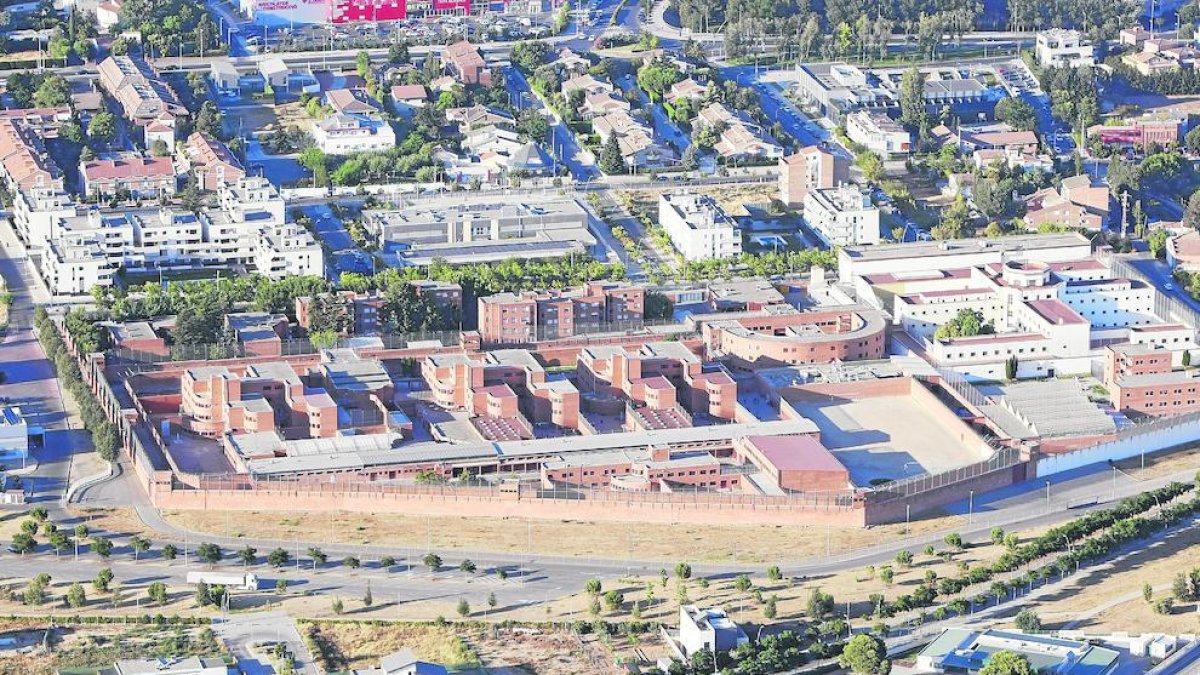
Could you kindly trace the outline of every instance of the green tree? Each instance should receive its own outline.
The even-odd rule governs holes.
[[[68,589],[66,596],[66,600],[69,607],[77,609],[85,606],[87,602],[85,588],[79,583],[75,581]]]
[[[1027,632],[1033,632],[1040,631],[1042,627],[1042,623],[1039,616],[1029,609],[1022,609],[1016,616],[1014,621],[1016,626],[1020,629]]]
[[[70,105],[71,89],[69,82],[62,76],[57,74],[52,74],[45,77],[34,94],[34,104],[39,107],[62,107]]]
[[[161,606],[167,604],[169,598],[166,583],[156,581],[151,583],[147,588],[147,594],[150,600]]]
[[[770,566],[767,570],[767,577],[769,581],[774,582],[779,582],[782,578],[782,572],[778,566]]]
[[[880,571],[880,577],[886,586],[891,586],[894,580],[894,570],[889,566],[883,566]]]
[[[370,583],[368,582],[362,601],[364,606],[370,608],[373,604],[373,594],[371,588]]]
[[[602,171],[609,175],[619,174],[625,171],[626,167],[616,133],[611,133],[602,148],[599,160],[599,165]]]
[[[604,595],[604,604],[608,611],[612,612],[617,610],[624,602],[624,598],[623,594],[616,590],[609,590]]]
[[[342,562],[343,566],[352,569],[357,569],[360,567],[361,563],[358,557],[351,555],[344,558]]]
[[[214,603],[211,595],[211,591],[207,583],[202,581],[197,583],[194,596],[197,607],[206,607]]]
[[[423,558],[423,564],[430,569],[430,571],[435,572],[442,567],[442,560],[439,555],[432,553],[427,553]]]
[[[111,569],[106,567],[98,571],[92,582],[93,587],[100,592],[108,592],[110,588],[110,585],[114,578],[114,574]]]
[[[289,553],[283,548],[277,547],[268,553],[267,560],[268,564],[275,568],[280,568],[288,564],[290,557]]]
[[[854,673],[865,675],[885,675],[890,672],[890,663],[887,659],[887,651],[883,641],[874,635],[866,634],[854,635],[846,645],[838,659],[839,665],[850,670]]]
[[[257,563],[257,549],[248,545],[237,551],[235,557],[245,566],[253,565]]]
[[[92,549],[96,554],[103,558],[108,558],[111,554],[114,546],[111,540],[105,537],[93,536],[90,541]]]
[[[692,575],[692,569],[689,563],[683,562],[678,562],[675,567],[675,575],[678,580],[688,580]]]
[[[116,126],[117,122],[115,116],[111,113],[106,111],[102,111],[95,114],[91,119],[88,125],[88,134],[89,138],[96,142],[106,145],[110,143],[115,139],[117,130]]]
[[[196,551],[197,558],[203,562],[213,565],[221,561],[223,553],[220,547],[216,544],[206,542],[199,545]]]
[[[1025,656],[1011,651],[1000,651],[992,654],[985,662],[983,668],[979,670],[979,675],[1035,675],[1036,671]]]
[[[753,583],[749,575],[745,574],[740,574],[735,578],[734,585],[736,590],[743,593],[751,589],[753,585]]]
[[[460,598],[457,604],[456,610],[459,616],[464,618],[470,615],[471,611],[470,605],[465,598]]]
[[[318,567],[326,564],[327,560],[327,556],[320,548],[310,547],[307,551],[307,555],[311,559],[314,571]]]
[[[473,573],[477,570],[477,566],[474,562],[468,559],[464,559],[461,563],[460,561],[459,570],[466,573]]]
[[[598,596],[602,591],[602,584],[600,579],[596,578],[590,578],[585,583],[584,589],[587,594],[593,596]]]
[[[344,610],[344,605],[340,598],[341,597],[335,597],[331,603],[331,609],[335,615],[341,615]]]
[[[130,547],[134,553],[135,561],[139,558],[140,554],[147,552],[151,548],[152,544],[149,540],[138,536],[133,536],[130,540]]]
[[[899,101],[901,112],[900,120],[905,126],[918,133],[923,133],[928,125],[928,117],[924,100],[925,75],[914,65],[902,75],[899,90]]]
[[[961,551],[966,547],[963,538],[957,533],[948,533],[943,539],[945,543],[956,551]]]

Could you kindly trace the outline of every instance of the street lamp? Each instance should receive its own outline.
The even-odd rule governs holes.
[[[1045,481],[1046,490],[1046,494],[1047,512],[1049,512],[1051,508],[1051,483],[1050,479]]]

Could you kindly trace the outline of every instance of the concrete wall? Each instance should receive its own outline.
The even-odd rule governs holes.
[[[1040,478],[1102,462],[1117,461],[1195,443],[1200,434],[1200,413],[1194,413],[1149,424],[1139,433],[1131,433],[1115,439],[1071,452],[1038,456],[1034,475]]]

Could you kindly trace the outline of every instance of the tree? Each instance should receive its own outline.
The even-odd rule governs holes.
[[[1183,219],[1184,225],[1191,228],[1200,230],[1200,190],[1190,196],[1187,203]]]
[[[1023,609],[1015,616],[1015,623],[1018,628],[1027,632],[1033,632],[1040,631],[1042,627],[1042,623],[1039,616],[1031,610]]]
[[[197,583],[194,596],[197,607],[205,607],[213,604],[210,588],[206,582],[200,581],[202,582]]]
[[[464,618],[470,615],[471,610],[469,604],[465,598],[460,598],[457,604],[456,610],[459,616]]]
[[[696,171],[699,167],[698,150],[694,143],[686,147],[683,152],[681,158],[681,167],[686,171]]]
[[[277,547],[268,553],[267,560],[268,564],[275,568],[280,568],[288,564],[290,557],[289,553],[283,548]]]
[[[769,620],[774,620],[777,616],[778,612],[777,607],[778,596],[774,594],[772,594],[767,601],[764,607],[763,613],[765,618]]]
[[[1000,651],[991,655],[980,670],[978,675],[1035,675],[1035,671],[1025,656],[1012,651]]]
[[[1181,364],[1185,369],[1191,366],[1192,359],[1190,350],[1183,350],[1181,357]]]
[[[220,547],[213,543],[201,543],[196,552],[197,558],[203,562],[213,565],[221,561],[223,553]]]
[[[110,539],[103,537],[96,536],[91,539],[91,546],[93,551],[102,558],[107,558],[111,555],[113,548],[113,544]]]
[[[602,584],[599,578],[590,578],[585,583],[584,589],[587,594],[593,596],[598,596],[602,591]]]
[[[1011,381],[1017,378],[1019,367],[1018,357],[1014,355],[1005,360],[1005,379]]]
[[[32,535],[25,532],[19,532],[12,537],[12,541],[10,545],[10,550],[14,552],[22,555],[36,550],[37,542]]]
[[[423,558],[423,564],[430,569],[431,572],[435,572],[441,568],[442,564],[442,560],[439,555],[432,553],[427,553]]]
[[[846,645],[838,660],[839,664],[857,674],[884,674],[890,672],[890,663],[887,659],[887,650],[882,640],[874,635],[866,634],[857,634]]]
[[[130,546],[134,553],[135,561],[139,558],[140,554],[144,553],[150,549],[152,545],[150,541],[139,536],[133,536],[130,540]]]
[[[344,605],[340,598],[341,597],[335,597],[331,603],[331,609],[335,615],[341,615],[344,610]]]
[[[780,581],[782,578],[782,574],[780,568],[777,566],[770,566],[767,570],[767,577],[769,581],[776,582]]]
[[[941,223],[932,228],[932,233],[935,238],[940,240],[957,239],[970,237],[973,233],[971,223],[970,208],[964,196],[959,193],[952,204],[943,211]]]
[[[497,605],[497,599],[494,592],[489,592],[487,599],[487,603],[488,607],[494,609]]]
[[[370,69],[370,56],[368,52],[364,51],[359,51],[356,55],[356,69],[359,76],[365,78]]]
[[[735,579],[734,586],[736,590],[743,593],[749,590],[754,585],[748,574],[739,574]]]
[[[66,596],[66,600],[69,607],[77,609],[86,605],[86,591],[80,583],[74,582],[68,589]]]
[[[155,157],[166,157],[170,155],[170,148],[163,139],[157,139],[152,144],[150,150],[151,154]]]
[[[343,566],[352,569],[357,569],[360,567],[361,563],[358,557],[351,555],[344,558],[342,562]]]
[[[1142,588],[1142,593],[1144,600],[1148,603],[1152,601],[1154,592],[1153,588],[1149,582],[1145,582]]]
[[[280,578],[276,580],[276,593],[280,595],[284,594],[286,592],[288,584],[286,579]]]
[[[914,65],[902,75],[899,90],[899,101],[901,112],[900,122],[911,130],[921,134],[928,126],[928,117],[925,106],[924,92],[925,75]]]
[[[362,601],[364,606],[370,608],[373,604],[373,596],[371,588],[370,583],[368,582]]]
[[[820,588],[813,588],[807,600],[806,607],[806,613],[809,618],[814,620],[819,618],[832,611],[834,602],[833,597],[829,594],[823,593]]]
[[[1184,145],[1186,149],[1193,153],[1200,153],[1200,125],[1189,130],[1184,139]]]
[[[604,603],[609,612],[616,611],[624,602],[624,598],[623,594],[616,590],[609,590],[604,595]]]
[[[459,566],[459,570],[466,573],[474,573],[477,568],[476,564],[472,561],[468,559],[464,559]]]
[[[95,589],[100,592],[107,592],[114,578],[114,574],[111,569],[106,567],[99,570],[93,580],[92,584]]]
[[[325,565],[327,561],[327,555],[319,548],[311,547],[307,550],[307,554],[312,561],[314,571],[319,566]]]
[[[406,42],[398,42],[393,44],[389,47],[388,56],[389,63],[397,65],[409,63],[410,57],[409,50]]]
[[[605,174],[612,175],[622,173],[626,167],[616,133],[611,133],[602,148],[599,163],[600,168]]]
[[[96,142],[106,145],[112,142],[116,136],[117,127],[116,129],[117,122],[115,116],[111,113],[106,111],[102,111],[95,114],[91,119],[88,126],[88,132],[89,138]]]
[[[28,516],[39,523],[46,523],[49,516],[47,508],[43,506],[36,506],[28,511]]]
[[[950,533],[944,536],[944,542],[953,549],[960,551],[966,547],[961,536],[957,533]]]
[[[245,566],[253,565],[257,563],[257,552],[256,548],[247,545],[236,553],[236,558]]]
[[[33,101],[37,107],[62,107],[70,105],[71,88],[69,83],[62,75],[52,74],[45,77],[34,93]]]
[[[675,567],[675,575],[678,580],[688,580],[692,575],[692,568],[687,562],[678,562]]]
[[[394,566],[396,563],[394,556],[386,555],[381,557],[379,562],[381,569],[387,570]]]
[[[1166,229],[1156,229],[1147,236],[1147,242],[1150,253],[1156,258],[1161,259],[1165,257],[1166,251],[1166,245],[1170,235]]]
[[[889,566],[883,566],[880,571],[880,577],[886,586],[891,586],[894,580],[894,570]]]
[[[1004,122],[1018,130],[1025,131],[1036,131],[1038,120],[1036,111],[1031,104],[1020,98],[1007,97],[1002,99],[997,103],[994,114],[997,120]]]
[[[147,588],[147,595],[152,601],[159,605],[166,605],[169,599],[166,583],[161,582],[152,582]]]

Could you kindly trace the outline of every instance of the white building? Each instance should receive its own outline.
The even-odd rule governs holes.
[[[726,652],[748,642],[748,637],[738,624],[729,618],[723,610],[718,608],[700,608],[694,605],[683,605],[680,609],[679,643],[685,655],[690,658],[694,654],[706,648],[713,653]]]
[[[907,154],[911,149],[911,135],[899,124],[882,112],[867,110],[858,110],[846,116],[846,133],[851,140],[865,147],[869,150],[885,158],[895,154]]]
[[[24,459],[28,457],[28,426],[19,407],[7,407],[0,407],[0,458],[17,458]]]
[[[1038,63],[1043,67],[1070,67],[1091,66],[1095,65],[1094,46],[1079,30],[1056,29],[1037,32],[1035,51]]]
[[[844,183],[837,187],[812,189],[804,197],[804,218],[812,230],[830,247],[880,243],[880,213],[878,208],[872,204],[870,197],[853,184]]]
[[[247,177],[218,188],[218,209],[206,209],[197,214],[168,207],[111,211],[94,209],[71,211],[69,215],[55,219],[43,234],[48,244],[41,260],[41,274],[51,292],[58,295],[83,295],[96,286],[111,286],[117,270],[141,272],[170,272],[211,267],[249,269],[274,278],[293,275],[324,275],[324,259],[321,247],[309,231],[285,221],[285,203],[271,184],[260,177]]]
[[[733,257],[741,254],[741,233],[736,224],[711,196],[690,194],[664,194],[659,199],[659,222],[670,237],[674,246],[686,261]]]
[[[178,659],[126,660],[116,662],[113,667],[100,670],[101,675],[227,675],[229,668],[223,659],[192,656]]]
[[[395,132],[387,121],[363,115],[338,113],[326,117],[313,127],[313,135],[317,147],[327,154],[339,155],[365,151],[381,151],[394,147],[396,143]]]

